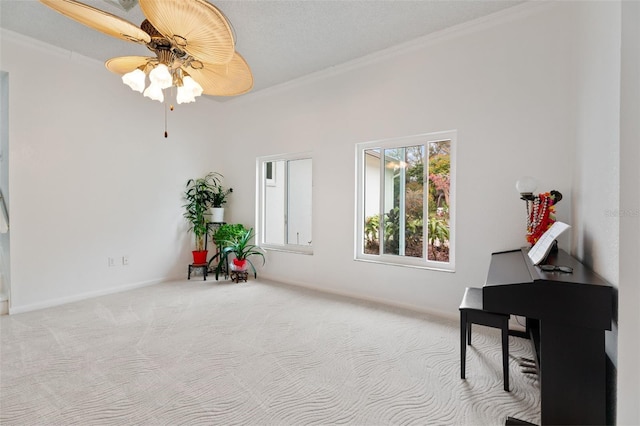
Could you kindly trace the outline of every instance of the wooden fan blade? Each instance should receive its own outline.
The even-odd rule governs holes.
[[[148,44],[151,40],[149,35],[136,26],[129,22],[116,16],[84,4],[71,0],[40,0],[42,3],[60,13],[85,25],[109,35],[125,40],[143,44]]]
[[[157,61],[157,58],[153,57],[135,56],[125,56],[121,57],[117,57],[109,59],[105,63],[106,68],[110,71],[114,73],[122,75],[127,73],[147,64],[148,62],[153,61]]]
[[[215,7],[206,1],[202,0],[138,0],[141,9],[151,24],[166,38],[172,41],[175,45],[203,63],[226,63],[232,60],[234,54],[235,44],[230,25],[224,15]]]
[[[182,67],[188,74],[203,87],[203,92],[208,95],[219,96],[231,96],[238,95],[249,92],[253,86],[253,77],[250,68],[242,56],[236,52],[231,60],[226,64],[217,64],[203,63],[203,69],[197,69],[190,67]]]

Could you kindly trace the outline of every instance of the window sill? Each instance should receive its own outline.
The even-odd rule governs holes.
[[[261,248],[267,251],[269,251],[289,253],[305,255],[313,255],[313,249],[308,249],[294,248],[282,246],[270,246],[262,245]]]
[[[434,262],[431,264],[415,264],[394,262],[387,260],[382,259],[362,258],[354,258],[355,261],[378,264],[401,267],[434,271],[438,272],[455,273],[455,267],[450,264],[442,264],[442,266],[437,265],[438,262]]]

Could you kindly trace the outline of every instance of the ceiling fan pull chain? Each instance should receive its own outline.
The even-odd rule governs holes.
[[[168,137],[167,126],[167,103],[165,103],[164,106],[165,107],[164,110],[165,126],[164,137],[166,138]]]

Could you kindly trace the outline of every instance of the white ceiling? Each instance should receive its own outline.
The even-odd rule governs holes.
[[[521,0],[304,0],[213,0],[214,4],[228,17],[236,33],[236,50],[244,56],[254,75],[254,92],[379,51],[384,49],[518,4]],[[139,55],[147,56],[151,53],[143,46],[107,36],[61,15],[35,0],[0,0],[0,27],[103,61],[116,56]],[[144,19],[139,7],[135,6],[128,12],[114,5],[115,0],[86,0],[83,2],[121,17],[139,26]]]

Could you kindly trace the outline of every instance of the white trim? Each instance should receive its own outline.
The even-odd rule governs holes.
[[[133,283],[111,288],[70,296],[47,300],[42,302],[27,305],[15,306],[10,306],[9,311],[9,315],[33,311],[62,305],[74,302],[92,298],[126,291],[158,284],[162,282],[171,281],[166,279],[153,279],[155,280],[150,280]]]
[[[459,315],[450,311],[443,311],[431,309],[425,309],[424,306],[410,304],[393,301],[387,299],[360,294],[353,292],[338,290],[331,288],[322,287],[304,282],[296,281],[291,280],[285,277],[271,278],[263,273],[258,281],[278,285],[278,284],[298,287],[321,293],[328,295],[334,295],[347,298],[354,299],[354,302],[374,303],[391,308],[407,310],[423,314],[430,315],[444,319],[459,322]]]
[[[97,59],[91,58],[74,51],[58,47],[53,45],[7,29],[0,28],[0,37],[4,40],[8,40],[22,46],[35,49],[41,52],[67,59],[73,62],[93,65],[104,66],[104,62]]]

